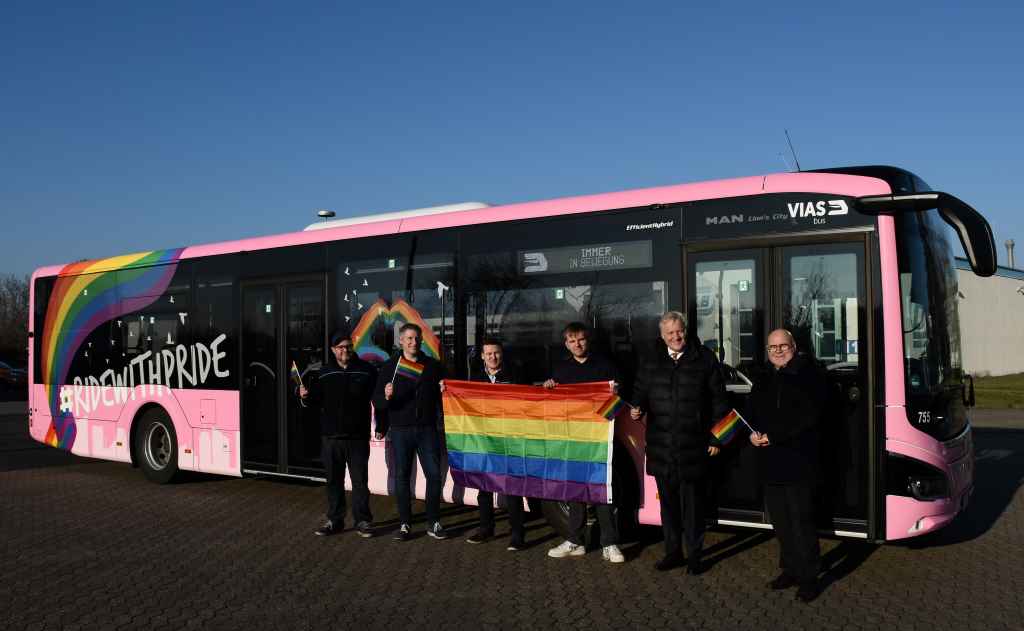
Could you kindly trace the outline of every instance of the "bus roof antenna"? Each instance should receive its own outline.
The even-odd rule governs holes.
[[[788,144],[793,157],[797,172],[801,172],[802,171],[796,154],[787,129],[784,129]]]

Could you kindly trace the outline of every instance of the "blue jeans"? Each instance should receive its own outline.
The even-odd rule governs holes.
[[[391,427],[390,438],[394,453],[396,471],[395,476],[395,494],[401,523],[411,524],[412,515],[411,500],[412,495],[411,482],[414,460],[417,454],[426,479],[426,515],[428,526],[439,520],[442,483],[440,471],[440,441],[438,432],[433,425],[409,427]]]

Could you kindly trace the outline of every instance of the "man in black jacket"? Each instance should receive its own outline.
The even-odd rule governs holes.
[[[427,534],[436,539],[446,539],[447,535],[440,522],[440,501],[442,486],[440,467],[441,450],[439,428],[442,417],[440,382],[442,378],[442,370],[439,362],[421,352],[422,331],[418,325],[406,322],[399,330],[399,345],[402,350],[382,366],[374,399],[375,408],[386,413],[386,424],[378,424],[377,438],[381,440],[390,429],[395,462],[395,492],[401,524],[395,539],[403,542],[411,538],[411,484],[412,468],[417,454],[426,479],[426,502]],[[398,364],[402,359],[414,366],[420,366],[418,376],[406,371],[398,372]]]
[[[322,439],[321,457],[326,470],[328,506],[327,521],[315,534],[324,536],[343,531],[346,508],[344,484],[346,465],[352,482],[352,514],[357,532],[364,537],[372,537],[372,516],[369,505],[368,468],[371,412],[370,407],[377,376],[376,369],[356,355],[350,336],[336,332],[330,339],[331,359],[318,370],[307,374],[305,382],[309,386],[300,385],[298,392],[303,406],[311,406],[318,410]]]
[[[636,379],[631,416],[635,421],[647,414],[646,446],[647,472],[656,478],[665,543],[665,557],[655,564],[656,570],[665,571],[681,565],[684,560],[681,544],[685,535],[689,575],[702,572],[702,552],[705,529],[705,482],[709,458],[719,454],[719,444],[710,431],[713,420],[722,417],[730,410],[722,377],[713,353],[698,343],[687,343],[685,318],[680,312],[670,311],[661,316],[659,327],[665,348],[641,364]]]
[[[518,380],[512,369],[505,365],[502,342],[494,338],[484,338],[481,345],[481,355],[482,365],[471,372],[469,380],[494,384],[517,384]],[[494,535],[494,494],[487,491],[478,491],[480,521],[479,530],[467,539],[467,543],[478,544],[490,540]],[[524,519],[523,496],[506,495],[506,503],[511,529],[511,537],[507,550],[512,551],[521,551],[524,547]]]
[[[827,388],[824,376],[811,359],[798,353],[793,335],[785,329],[776,329],[769,334],[767,347],[768,357],[773,369],[767,377],[755,383],[750,398],[749,422],[756,431],[750,435],[750,442],[758,449],[758,464],[770,520],[780,545],[780,575],[768,584],[772,590],[799,585],[796,598],[808,603],[816,598],[820,590],[817,578],[820,567],[820,551],[814,516],[813,488],[818,466],[818,438],[817,426],[825,404]]]
[[[608,358],[590,353],[590,332],[587,326],[580,322],[570,322],[563,330],[563,342],[571,356],[555,363],[552,368],[552,376],[542,385],[546,388],[554,388],[560,383],[566,384],[608,381],[612,393],[618,392],[619,374],[614,364]],[[549,550],[548,555],[554,558],[584,555],[586,550],[584,536],[587,506],[578,502],[569,502],[569,537],[561,544]],[[599,524],[603,559],[615,563],[622,563],[625,559],[618,546],[619,538],[617,512],[612,504],[599,504],[594,506]]]

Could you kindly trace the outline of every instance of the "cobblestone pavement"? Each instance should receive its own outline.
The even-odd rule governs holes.
[[[445,506],[444,523],[463,536],[440,542],[424,536],[403,544],[390,539],[396,516],[388,497],[372,500],[381,536],[363,540],[350,531],[327,539],[311,535],[325,509],[322,485],[195,476],[175,485],[154,486],[128,465],[83,459],[34,445],[24,435],[24,415],[0,415],[0,629],[89,629],[192,628],[215,629],[501,628],[852,629],[1024,629],[1024,502],[1019,489],[1024,471],[1024,422],[977,429],[977,490],[968,511],[942,532],[906,543],[878,546],[848,541],[823,540],[827,588],[810,606],[794,602],[792,592],[770,593],[763,586],[776,572],[776,546],[765,533],[718,531],[707,535],[711,570],[700,577],[656,573],[651,566],[661,555],[659,530],[645,528],[638,541],[625,545],[626,565],[610,565],[594,551],[579,559],[548,559],[546,549],[560,541],[540,519],[528,523],[529,548],[519,554],[505,551],[505,538],[473,547],[462,540],[475,525],[474,509]],[[507,533],[507,523],[501,520],[498,534]]]

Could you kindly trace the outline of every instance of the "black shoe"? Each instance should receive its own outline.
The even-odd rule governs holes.
[[[466,542],[470,544],[478,544],[486,542],[490,540],[494,537],[494,533],[495,532],[481,529],[476,532],[471,536],[466,539]]]
[[[691,558],[688,563],[686,571],[688,575],[693,576],[698,576],[702,574],[706,571],[706,567],[704,563],[699,559]]]
[[[334,523],[329,519],[324,525],[315,531],[315,534],[319,536],[328,536],[336,534],[343,530],[343,526],[336,527]]]
[[[448,538],[448,534],[441,525],[439,521],[432,524],[427,530],[427,534],[432,537],[439,540],[443,540]]]
[[[658,571],[664,572],[675,568],[683,566],[685,561],[682,555],[678,554],[669,554],[654,564],[654,568]]]
[[[412,535],[411,528],[408,524],[403,523],[398,530],[394,536],[394,540],[403,542],[408,541],[412,539]]]
[[[820,588],[817,581],[801,582],[796,594],[796,599],[804,603],[809,603],[816,599],[820,594]]]
[[[799,582],[795,577],[785,572],[783,572],[766,584],[771,590],[781,590],[796,586]]]
[[[510,541],[507,547],[507,551],[519,552],[525,549],[525,545],[522,540],[513,538]]]
[[[373,535],[373,531],[371,523],[366,521],[363,521],[356,524],[356,530],[359,536],[365,538],[371,538]]]

